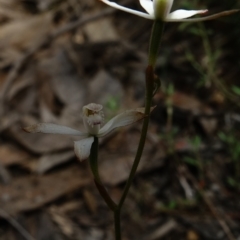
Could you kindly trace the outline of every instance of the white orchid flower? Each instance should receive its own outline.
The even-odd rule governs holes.
[[[58,134],[78,136],[83,137],[83,139],[74,142],[74,150],[76,154],[80,161],[82,161],[88,158],[90,154],[91,147],[95,137],[102,137],[104,136],[114,129],[119,127],[128,125],[133,123],[145,117],[144,112],[144,108],[140,108],[132,110],[128,110],[116,116],[109,121],[101,128],[104,120],[104,117],[102,109],[102,105],[97,104],[91,103],[83,107],[83,122],[85,127],[85,131],[83,132],[64,126],[59,125],[50,123],[41,123],[30,126],[23,129],[30,133],[45,133]]]
[[[132,14],[152,20],[159,19],[165,22],[193,22],[209,20],[217,18],[223,16],[231,14],[238,11],[239,10],[235,10],[227,11],[223,12],[209,16],[200,18],[189,19],[185,19],[191,17],[197,14],[202,14],[207,12],[209,10],[185,10],[181,9],[174,11],[170,13],[173,3],[174,0],[139,0],[141,6],[145,9],[147,13],[142,12],[130,9],[131,8],[124,7],[114,2],[112,2],[108,0],[99,0],[101,1],[112,7]]]

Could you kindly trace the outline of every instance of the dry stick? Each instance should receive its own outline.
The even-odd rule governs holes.
[[[5,218],[19,233],[27,240],[37,240],[29,234],[18,222],[5,211],[2,209],[0,209],[0,212]]]
[[[12,69],[8,75],[6,80],[3,85],[2,89],[0,91],[0,117],[3,113],[4,103],[4,98],[9,88],[15,80],[17,78],[18,74],[26,63],[33,55],[35,53],[46,45],[48,44],[56,38],[67,32],[72,30],[85,24],[111,14],[115,11],[115,9],[109,8],[107,9],[100,12],[101,13],[94,14],[88,17],[84,17],[76,21],[59,28],[43,38],[43,40],[39,42],[34,46],[30,49],[16,61]]]
[[[226,222],[223,218],[221,215],[220,217],[220,215],[215,207],[208,197],[203,193],[202,194],[203,198],[205,202],[208,206],[212,213],[218,221],[220,226],[221,226],[227,236],[229,240],[236,240],[236,239],[230,229]]]
[[[223,218],[219,213],[214,205],[211,201],[206,195],[199,187],[197,181],[193,175],[188,171],[187,172],[187,168],[185,168],[187,175],[191,181],[192,181],[194,186],[198,191],[201,195],[205,203],[208,207],[214,216],[217,220],[219,224],[220,225],[227,236],[229,240],[236,240],[236,239],[230,229],[226,222]]]

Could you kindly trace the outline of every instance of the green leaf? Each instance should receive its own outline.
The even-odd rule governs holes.
[[[240,96],[240,87],[233,85],[232,87],[232,91],[237,95]]]
[[[195,166],[199,167],[199,164],[197,160],[193,158],[189,157],[187,157],[187,156],[183,158],[183,161],[193,166]]]
[[[173,209],[176,208],[177,204],[176,201],[173,200],[169,202],[168,207],[169,209]]]
[[[195,136],[193,140],[192,141],[193,146],[198,149],[200,147],[201,143],[202,142],[200,137],[199,136]]]
[[[234,178],[228,177],[227,181],[230,186],[235,187],[237,186],[237,182],[233,179]]]
[[[174,85],[173,84],[169,84],[167,88],[167,91],[166,91],[169,96],[172,96],[174,92]]]
[[[221,132],[217,134],[219,135],[218,136],[220,139],[221,140],[224,142],[227,142],[227,137],[225,133]]]

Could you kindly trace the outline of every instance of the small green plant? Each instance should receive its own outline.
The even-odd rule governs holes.
[[[237,95],[240,96],[240,87],[233,85],[232,87],[232,91]]]
[[[166,203],[162,203],[162,202],[156,205],[156,209],[161,211],[169,211],[179,209],[183,209],[190,208],[196,206],[198,202],[198,198],[197,197],[193,199],[183,199],[183,198],[175,200],[170,200],[170,201]]]
[[[205,164],[200,154],[200,149],[202,144],[202,140],[200,136],[196,135],[196,136],[189,140],[190,143],[193,148],[193,156],[185,156],[183,159],[183,161],[190,165],[194,166],[195,167],[199,170],[200,181],[203,183],[204,183],[205,176],[204,175]]]
[[[166,95],[166,100],[165,102],[167,110],[167,124],[166,126],[167,132],[171,131],[172,126],[173,110],[173,106],[172,97],[174,93],[175,89],[174,91],[174,86],[171,82],[165,89],[163,87],[163,91]]]
[[[179,132],[179,129],[176,127],[172,127],[170,130],[165,132],[166,133],[161,133],[160,138],[162,141],[163,139],[166,144],[167,152],[167,154],[172,155],[175,153],[175,141],[176,137]]]
[[[104,120],[106,121],[110,120],[113,117],[119,112],[120,106],[120,98],[117,96],[112,96],[110,95],[107,99],[105,103],[104,104],[104,109],[106,109],[105,111],[107,114],[108,118]]]
[[[231,177],[228,177],[227,180],[227,182],[229,185],[230,186],[233,188],[238,189],[240,189],[240,183],[235,179]]]
[[[218,74],[217,68],[219,59],[223,53],[217,47],[213,48],[210,42],[209,36],[213,35],[213,32],[205,27],[204,23],[198,23],[198,25],[191,25],[188,23],[182,23],[179,27],[179,31],[186,31],[201,38],[203,45],[203,50],[205,53],[205,67],[200,63],[198,61],[191,51],[187,48],[185,52],[186,58],[196,71],[199,73],[200,77],[199,81],[196,82],[196,86],[199,87],[203,86],[210,87],[211,85],[215,85],[226,98],[235,104],[239,106],[239,102],[240,88],[236,86],[232,86],[232,90],[226,85],[224,80]]]
[[[220,132],[218,135],[222,142],[224,142],[226,145],[232,161],[234,163],[235,173],[235,177],[238,181],[240,178],[240,141],[234,133],[228,133]],[[233,178],[229,178],[228,181],[232,186],[235,185],[234,182],[235,181]]]
[[[106,108],[112,111],[116,111],[118,110],[120,105],[119,102],[119,98],[114,96],[110,96],[107,100],[106,104],[105,105]]]
[[[167,85],[163,85],[161,88],[165,96],[165,103],[167,116],[165,132],[161,133],[160,138],[166,142],[167,152],[170,155],[174,154],[175,148],[174,144],[175,142],[175,137],[176,137],[179,130],[177,127],[173,126],[172,127],[173,111],[173,106],[172,97],[175,91],[174,89],[174,85],[171,83]]]

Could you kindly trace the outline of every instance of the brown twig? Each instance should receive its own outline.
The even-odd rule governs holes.
[[[111,14],[116,10],[112,8],[107,8],[107,9],[100,12],[87,17],[84,17],[74,22],[72,22],[64,26],[60,27],[45,37],[44,37],[42,41],[38,42],[36,45],[31,48],[16,61],[13,67],[7,77],[4,83],[0,92],[0,116],[3,115],[4,109],[4,99],[7,92],[9,88],[13,83],[21,70],[27,62],[35,53],[55,39],[63,34],[67,32],[75,29],[85,24]]]

